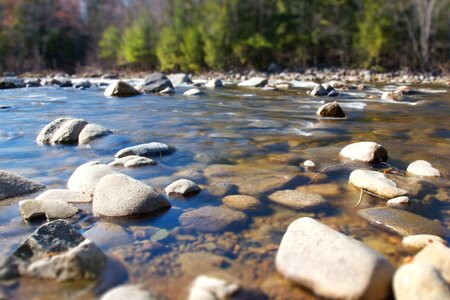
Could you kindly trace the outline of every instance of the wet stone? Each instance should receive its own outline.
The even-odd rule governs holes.
[[[39,183],[18,175],[16,175],[6,171],[0,170],[0,200],[14,197],[35,192],[45,188],[45,186]]]
[[[115,155],[116,158],[120,158],[131,155],[144,156],[152,156],[166,154],[170,152],[170,151],[169,147],[165,144],[156,142],[152,142],[150,143],[142,144],[122,149],[122,150],[118,151]]]
[[[112,131],[102,126],[95,124],[87,124],[81,131],[78,137],[78,140],[79,144],[87,144],[94,140],[99,138],[113,133]]]
[[[413,175],[419,176],[432,177],[440,177],[441,175],[439,171],[435,168],[428,162],[423,160],[417,160],[409,165],[407,168],[407,172]]]
[[[245,195],[231,195],[224,197],[222,200],[225,205],[233,209],[240,210],[256,210],[260,208],[262,204],[259,200],[251,196]]]
[[[155,161],[147,157],[140,156],[134,155],[129,155],[124,157],[116,159],[112,162],[107,165],[110,166],[117,166],[132,167],[136,167],[147,166],[156,165]]]
[[[186,195],[190,195],[195,194],[201,191],[201,188],[194,182],[190,180],[186,179],[180,179],[167,186],[164,190],[167,195],[174,194]]]
[[[185,212],[179,217],[180,223],[184,226],[193,228],[200,232],[216,232],[235,227],[245,224],[247,221],[247,217],[244,213],[233,210],[229,208],[223,206],[217,207],[210,206],[206,206],[201,208]]]
[[[392,207],[400,207],[405,206],[410,204],[410,199],[406,196],[401,196],[399,197],[398,197],[391,199],[386,202],[386,205]]]
[[[109,85],[104,92],[104,96],[111,97],[127,97],[137,95],[141,94],[140,93],[140,92],[134,88],[134,87],[127,83],[122,81],[118,81]]]
[[[86,194],[90,196],[94,195],[95,188],[102,177],[112,174],[118,174],[112,168],[99,162],[88,162],[78,167],[73,173],[70,177],[67,184],[69,190]]]
[[[325,104],[318,109],[316,113],[319,116],[327,118],[346,118],[346,115],[340,106],[337,102],[333,102]]]
[[[47,218],[48,220],[69,218],[78,213],[79,209],[76,207],[63,200],[57,200],[53,199],[47,200],[39,200],[29,199],[27,200],[23,200],[19,202],[19,210],[24,220],[28,220],[39,219],[43,217]]]
[[[34,199],[39,200],[47,200],[51,201],[56,200],[64,201],[70,203],[85,203],[92,202],[92,198],[88,195],[81,193],[64,189],[51,189],[45,191]]]
[[[192,284],[189,293],[188,300],[205,300],[224,299],[228,299],[236,293],[240,288],[238,284],[234,283],[221,279],[205,275],[201,275],[196,278]]]
[[[388,154],[385,148],[379,144],[372,142],[358,142],[346,146],[341,150],[339,154],[342,158],[357,161],[369,163],[383,162],[387,160]]]
[[[416,235],[413,235],[404,237],[402,241],[402,246],[409,249],[416,250],[420,250],[427,246],[428,245],[434,243],[438,243],[445,244],[445,240],[438,236],[426,234],[420,234]]]
[[[312,193],[308,193],[295,190],[284,190],[275,192],[268,196],[269,199],[274,202],[291,208],[298,209],[311,209],[325,204],[326,200],[319,194]]]
[[[358,169],[351,173],[349,179],[350,183],[359,188],[369,191],[378,195],[382,197],[389,198],[394,198],[400,196],[406,195],[408,192],[405,190],[398,188],[396,183],[388,178],[382,173],[375,171]]]
[[[126,299],[135,300],[156,300],[158,299],[148,291],[139,286],[135,285],[125,285],[116,287],[106,292],[99,300],[122,300]]]

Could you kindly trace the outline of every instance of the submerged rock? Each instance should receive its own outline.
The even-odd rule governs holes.
[[[170,203],[163,196],[147,185],[128,176],[120,174],[111,174],[102,177],[96,186],[93,201],[93,213],[104,216],[115,217],[119,217],[153,213],[161,210],[170,208]]]
[[[164,74],[156,72],[151,74],[146,77],[145,76],[144,82],[142,88],[143,91],[147,93],[158,93],[164,90],[164,89],[169,88],[174,89],[174,88],[171,82]]]
[[[78,137],[78,140],[79,144],[87,144],[93,140],[113,133],[112,131],[102,126],[95,124],[87,124],[81,131]]]
[[[216,88],[223,87],[223,83],[222,80],[218,79],[214,79],[209,81],[205,84],[205,87],[210,88]]]
[[[394,207],[400,207],[405,206],[410,204],[410,199],[406,196],[401,196],[399,197],[398,197],[391,199],[386,202],[387,206]]]
[[[51,189],[45,191],[34,199],[37,200],[61,200],[70,203],[87,203],[92,201],[91,197],[85,194],[78,192],[68,190],[64,189]]]
[[[179,194],[184,195],[193,194],[197,193],[201,191],[201,189],[197,184],[190,180],[186,179],[180,179],[176,181],[175,181],[165,188],[165,193],[169,195],[172,194]]]
[[[50,142],[54,134],[63,124],[69,120],[71,119],[69,118],[59,118],[55,120],[48,124],[41,130],[36,139],[37,144],[50,144]]]
[[[30,199],[28,200],[23,200],[19,202],[19,210],[22,216],[26,220],[39,219],[43,217],[47,218],[48,220],[57,219],[62,219],[69,218],[78,213],[79,209],[63,200],[50,199],[44,200],[36,200]]]
[[[69,190],[86,194],[92,196],[94,195],[95,188],[101,178],[107,175],[114,174],[118,174],[112,168],[99,162],[88,162],[78,167],[73,173],[70,177],[67,185]]]
[[[112,83],[108,86],[104,92],[104,96],[111,97],[125,97],[138,95],[141,93],[137,90],[131,85],[125,82],[121,81],[117,81],[117,82]]]
[[[272,120],[259,120],[249,124],[248,126],[256,128],[283,128],[284,126],[284,124],[280,122]]]
[[[243,87],[263,87],[268,83],[268,79],[263,77],[255,77],[238,83],[238,86]]]
[[[419,215],[409,212],[401,210],[383,207],[378,207],[374,208],[369,208],[358,211],[358,214],[372,224],[383,228],[403,236],[406,236],[418,234],[430,234],[445,237],[449,235],[448,229],[441,225],[439,222],[430,220]]]
[[[390,284],[394,268],[383,256],[364,244],[350,237],[346,236],[311,218],[300,218],[290,224],[288,229],[283,238],[276,256],[276,268],[284,277],[308,288],[321,297],[337,299],[384,299],[390,294]]]
[[[226,207],[221,206],[221,207],[206,206],[201,208],[185,212],[179,218],[180,222],[183,226],[192,227],[200,232],[214,232],[221,231],[228,228],[236,226],[243,225],[247,221],[247,217],[244,213],[236,211]]]
[[[351,173],[349,179],[350,183],[359,188],[364,189],[385,198],[393,198],[405,195],[408,193],[407,191],[399,188],[397,188],[397,184],[393,181],[389,179],[382,173],[375,171],[358,169]]]
[[[126,299],[135,300],[158,300],[148,291],[143,289],[139,286],[135,285],[122,285],[124,286],[119,286],[112,289],[106,292],[99,300],[122,300]]]
[[[262,203],[257,199],[251,196],[245,195],[231,195],[224,197],[222,200],[225,205],[233,209],[240,210],[256,210],[261,207]]]
[[[221,300],[230,299],[240,288],[238,284],[234,283],[221,279],[205,275],[201,275],[196,278],[192,284],[189,293],[188,300]]]
[[[116,158],[119,158],[131,155],[144,156],[152,156],[166,154],[170,152],[170,147],[165,144],[156,142],[152,142],[150,143],[142,144],[130,147],[125,148],[117,152],[115,155]]]
[[[340,152],[340,156],[347,159],[369,163],[383,162],[388,159],[388,154],[385,148],[379,144],[372,142],[358,142],[345,146]]]
[[[416,250],[420,250],[427,246],[428,245],[434,243],[438,243],[445,244],[445,240],[444,240],[440,237],[435,235],[425,234],[419,234],[415,235],[412,235],[404,237],[402,241],[402,246],[409,249]]]
[[[282,205],[297,209],[310,209],[325,204],[326,200],[319,194],[311,193],[307,193],[295,190],[283,190],[272,193],[267,197],[272,201]]]
[[[423,160],[418,160],[408,165],[410,166],[407,167],[407,172],[413,175],[421,176],[436,177],[440,177],[441,175],[439,171],[435,168],[428,162]]]
[[[325,104],[318,109],[316,113],[318,116],[330,118],[346,118],[346,115],[340,106],[337,102],[333,102]]]
[[[118,159],[116,159],[112,162],[107,165],[110,166],[123,166],[128,168],[129,167],[139,167],[143,166],[156,165],[155,161],[149,158],[141,156],[133,155],[129,155]]]
[[[22,195],[32,193],[44,189],[46,186],[39,183],[18,175],[16,175],[6,171],[0,170],[0,200],[16,197]]]
[[[103,250],[107,250],[118,246],[129,245],[133,243],[133,240],[130,235],[122,226],[112,223],[104,221],[97,221],[95,225],[83,233],[84,236],[98,245],[99,248]]]

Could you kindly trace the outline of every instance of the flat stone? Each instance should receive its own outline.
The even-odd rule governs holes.
[[[210,88],[216,88],[223,87],[223,83],[222,80],[218,79],[214,79],[209,81],[205,84],[205,87]]]
[[[207,206],[200,208],[185,212],[179,217],[180,222],[183,226],[192,227],[200,232],[216,232],[224,230],[233,227],[239,226],[245,224],[247,220],[247,216],[243,213],[231,209],[223,206],[220,207]]]
[[[195,96],[202,95],[205,93],[199,89],[195,88],[193,88],[188,90],[183,93],[183,96]]]
[[[93,213],[104,216],[115,217],[129,216],[152,213],[170,208],[170,203],[163,196],[147,185],[128,176],[120,174],[111,174],[103,177],[98,183],[95,190],[93,201]]]
[[[124,157],[116,159],[112,162],[107,165],[110,166],[115,166],[134,167],[147,166],[152,165],[156,165],[155,161],[149,158],[141,156],[133,155],[129,155]]]
[[[27,200],[23,200],[19,202],[19,210],[22,216],[25,220],[29,220],[42,218],[44,215],[48,220],[57,219],[62,219],[69,218],[78,213],[79,209],[63,200],[49,199],[51,200],[37,200],[29,199]]]
[[[247,80],[238,83],[238,86],[243,87],[263,87],[268,83],[268,79],[263,77],[254,77]]]
[[[166,88],[160,91],[159,94],[165,95],[164,94],[170,95],[175,94],[175,89],[170,87],[166,87]]]
[[[432,166],[429,162],[422,160],[418,160],[408,165],[410,166],[407,167],[407,172],[410,174],[418,176],[439,177],[441,176],[440,172]]]
[[[78,137],[78,140],[79,144],[87,144],[94,140],[99,138],[113,133],[112,131],[102,126],[95,124],[87,124],[81,131]]]
[[[224,197],[222,200],[225,205],[233,209],[240,210],[256,210],[260,208],[261,208],[262,203],[257,199],[251,196],[245,195],[231,195]]]
[[[117,152],[115,155],[116,158],[119,158],[131,155],[144,156],[153,156],[165,154],[169,153],[170,151],[169,147],[165,144],[156,142],[152,142],[150,143],[142,144],[130,147],[125,148]]]
[[[26,178],[6,171],[0,170],[0,200],[16,197],[22,195],[32,193],[44,189],[46,185],[43,185],[37,182],[30,180]]]
[[[310,289],[319,296],[327,298],[338,299],[385,299],[390,293],[390,284],[394,268],[383,256],[359,241],[344,235],[311,218],[301,218],[291,223],[281,242],[276,258],[276,268],[285,278]]]
[[[86,194],[92,196],[94,195],[95,188],[101,178],[107,175],[113,174],[117,173],[110,167],[99,162],[88,162],[78,167],[71,176],[68,181],[67,185],[69,190]]]
[[[413,262],[415,263],[406,264],[399,268],[395,274],[393,281],[393,287],[396,300],[422,300],[420,299],[435,300],[450,299],[450,291],[449,286],[432,266],[426,264]]]
[[[188,300],[207,300],[226,299],[230,299],[240,288],[238,284],[234,283],[221,279],[209,276],[203,275],[199,275],[194,281],[191,285]]]
[[[317,110],[316,114],[319,116],[329,118],[346,118],[346,115],[340,106],[337,102],[330,102],[332,103],[327,103],[323,105]]]
[[[441,225],[439,222],[430,220],[418,215],[406,211],[384,207],[377,207],[375,208],[369,208],[358,211],[358,214],[372,224],[383,228],[403,236],[406,236],[418,234],[430,234],[445,237],[449,235],[448,229]]]
[[[122,300],[126,299],[135,300],[157,300],[149,291],[145,290],[139,286],[135,285],[125,285],[116,287],[106,292],[99,300]]]
[[[283,191],[278,191],[271,194],[267,197],[272,201],[278,203],[291,208],[300,209],[309,209],[317,207],[326,203],[326,200],[319,194],[311,193],[307,193],[295,190],[281,190]]]
[[[386,202],[387,206],[394,207],[402,207],[410,204],[410,199],[406,196],[402,196],[398,197],[391,199]]]
[[[54,133],[50,141],[50,144],[78,144],[78,138],[80,133],[83,129],[88,123],[84,120],[80,119],[70,119],[63,123]]]
[[[64,201],[70,203],[87,203],[92,202],[92,198],[88,195],[82,193],[69,190],[65,189],[51,189],[45,191],[34,199],[37,200],[49,200],[47,201],[57,200]]]
[[[409,249],[416,250],[420,250],[427,246],[428,245],[434,243],[438,243],[445,244],[445,240],[444,240],[440,237],[435,235],[423,234],[420,234],[416,235],[412,235],[404,237],[402,241],[402,246]]]
[[[435,268],[446,281],[450,284],[450,249],[443,243],[436,242],[438,243],[432,243],[428,245],[415,255],[414,262],[428,264]]]
[[[122,81],[119,81],[112,83],[108,86],[104,92],[104,96],[111,97],[126,97],[138,95],[140,94],[140,92],[134,88],[134,87],[127,83]]]
[[[92,241],[102,250],[107,250],[119,246],[129,245],[133,243],[133,240],[128,232],[126,232],[122,226],[112,223],[104,221],[98,221],[95,225],[83,233],[83,236]]]
[[[59,118],[55,120],[48,124],[41,130],[36,139],[37,144],[50,144],[50,142],[54,134],[62,125],[63,124],[69,120],[71,119],[69,118]]]
[[[399,188],[397,188],[397,184],[393,181],[387,178],[383,173],[375,171],[367,170],[362,170],[358,169],[353,171],[350,175],[349,179],[350,183],[359,188],[364,189],[368,191],[376,194],[382,197],[389,198],[393,198],[405,195],[408,193],[407,191]]]
[[[352,160],[369,163],[383,162],[388,159],[388,154],[385,148],[377,143],[371,142],[358,142],[345,146],[339,153],[342,158]]]
[[[201,188],[194,182],[190,180],[186,179],[180,179],[176,181],[175,181],[165,188],[165,193],[169,195],[172,194],[179,194],[184,195],[193,194],[197,193],[201,191]]]

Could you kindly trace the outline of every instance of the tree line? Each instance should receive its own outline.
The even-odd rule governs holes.
[[[0,32],[0,65],[3,70],[23,71],[60,70],[75,71],[87,66],[109,69],[125,68],[131,70],[160,69],[164,71],[200,72],[206,70],[254,69],[267,70],[268,66],[295,70],[310,67],[370,68],[377,70],[384,70],[404,68],[421,71],[436,70],[448,70],[450,58],[450,0],[197,0],[0,0],[1,27]]]

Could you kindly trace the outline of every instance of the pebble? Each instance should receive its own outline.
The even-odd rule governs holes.
[[[78,137],[78,143],[81,144],[87,144],[96,139],[113,133],[112,131],[102,126],[95,124],[87,124],[81,131]]]
[[[240,210],[256,210],[260,208],[262,204],[259,200],[254,197],[247,195],[231,195],[224,197],[222,200],[225,205],[233,209]]]
[[[122,300],[126,299],[135,300],[157,300],[149,291],[145,290],[141,287],[136,285],[122,285],[124,286],[119,286],[112,289],[106,292],[99,300]]]
[[[202,95],[205,93],[201,91],[202,90],[195,88],[193,88],[188,90],[183,93],[183,96],[195,96]]]
[[[141,93],[137,90],[131,85],[125,82],[121,81],[117,81],[113,83],[112,83],[106,88],[104,92],[104,96],[109,97],[126,97],[138,95]]]
[[[222,80],[218,79],[214,79],[209,81],[205,84],[205,87],[210,88],[216,88],[223,87],[223,83]]]
[[[235,227],[245,224],[247,221],[247,217],[244,213],[236,211],[226,207],[222,206],[218,207],[209,206],[205,206],[200,208],[185,212],[180,215],[179,219],[181,224],[187,227],[191,227],[202,233],[212,232],[216,232]]]
[[[201,191],[201,188],[194,182],[190,180],[186,179],[180,179],[167,186],[164,190],[167,195],[174,194],[186,195],[190,195],[195,194]]]
[[[273,193],[268,196],[269,200],[288,207],[296,209],[308,209],[317,207],[322,205],[326,203],[326,201],[320,194],[312,193],[308,193],[295,190],[284,190],[278,191]]]
[[[329,118],[346,118],[346,115],[340,106],[337,102],[333,102],[325,104],[318,109],[316,113],[319,116]]]
[[[156,165],[155,161],[149,158],[141,156],[133,155],[129,155],[124,157],[116,159],[112,162],[107,165],[110,166],[115,166],[134,167]]]
[[[238,86],[243,87],[263,87],[268,84],[268,79],[263,77],[254,77],[247,80],[238,83]]]

